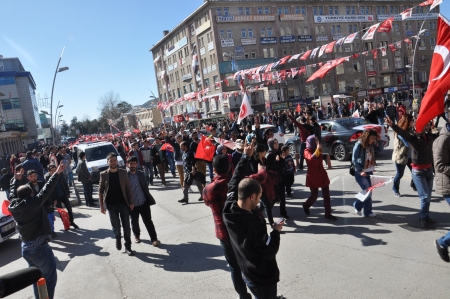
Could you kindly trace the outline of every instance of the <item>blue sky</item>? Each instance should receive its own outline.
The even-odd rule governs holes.
[[[48,0],[44,1],[26,0],[18,0],[10,1],[0,0],[2,28],[0,35],[0,55],[7,57],[19,57],[25,69],[31,72],[37,84],[37,91],[43,98],[45,93],[50,97],[53,77],[57,62],[63,47],[66,47],[60,66],[68,66],[71,70],[57,74],[54,97],[54,107],[59,100],[64,105],[62,109],[63,119],[69,122],[74,115],[81,119],[87,114],[91,119],[98,117],[98,98],[110,90],[119,93],[122,99],[134,105],[141,104],[148,100],[151,94],[149,89],[157,94],[152,55],[148,51],[152,45],[161,39],[163,30],[172,29],[204,2],[203,0],[127,1],[107,0],[92,0],[64,1]],[[445,0],[441,7],[441,12],[450,19],[450,0]],[[41,108],[48,111],[50,108]]]

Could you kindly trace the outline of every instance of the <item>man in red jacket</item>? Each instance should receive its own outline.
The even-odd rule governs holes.
[[[229,177],[227,174],[230,168],[228,157],[225,155],[219,155],[214,158],[212,164],[215,175],[211,183],[204,188],[203,193],[203,199],[206,205],[210,207],[212,211],[214,220],[216,237],[218,238],[226,259],[230,267],[231,276],[234,287],[240,298],[252,298],[250,294],[247,291],[246,284],[242,278],[242,274],[234,252],[230,242],[228,232],[223,221],[223,217],[222,212],[227,198]]]

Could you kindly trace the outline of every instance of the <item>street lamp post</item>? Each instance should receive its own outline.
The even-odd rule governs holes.
[[[54,76],[52,87],[51,98],[51,108],[50,110],[51,126],[53,143],[55,144],[54,134],[54,130],[52,130],[53,124],[53,110],[52,110],[54,87],[57,73],[65,71],[69,69],[70,68],[66,67],[59,68],[59,65],[64,52],[65,47],[63,47],[63,49],[58,61]]]

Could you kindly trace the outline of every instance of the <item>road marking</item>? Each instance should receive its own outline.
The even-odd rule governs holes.
[[[339,176],[332,178],[332,180],[330,181],[330,185],[331,185],[339,179],[340,179],[340,176]]]

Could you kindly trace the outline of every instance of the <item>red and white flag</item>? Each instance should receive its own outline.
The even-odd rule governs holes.
[[[321,45],[319,52],[318,57],[320,57],[324,54],[325,48],[326,50],[327,45],[323,45],[322,47]]]
[[[412,41],[408,38],[407,38],[403,41],[410,45],[412,45]]]
[[[316,47],[318,48],[313,49],[311,54],[310,57],[311,59],[315,58],[315,57],[317,53],[320,48],[321,47]]]
[[[309,50],[303,54],[299,59],[300,60],[306,60],[309,56],[311,54],[312,50]]]
[[[443,15],[439,14],[438,20],[437,41],[435,48],[430,70],[428,90],[423,98],[419,115],[416,124],[416,131],[421,132],[426,124],[426,123],[444,112],[444,96],[447,91],[450,90],[450,74],[449,70],[450,66],[450,39],[448,38],[450,35],[450,21],[446,19]]]
[[[377,59],[377,55],[378,55],[377,51],[379,50],[376,49],[372,50],[372,51],[374,59]]]
[[[294,55],[290,58],[288,62],[292,62],[290,61],[294,60],[298,59],[301,55],[302,54],[298,54]]]
[[[354,39],[358,36],[358,33],[353,33],[346,37],[343,43],[345,44],[349,43],[353,43]]]
[[[386,56],[387,55],[387,51],[386,47],[381,47],[383,48],[380,48],[382,55],[382,56]]]
[[[437,6],[443,3],[443,0],[428,0],[423,2],[422,3],[418,5],[421,6],[427,6],[431,5],[430,10],[430,11],[436,7]]]
[[[400,13],[402,17],[402,21],[403,20],[410,18],[412,16],[413,8],[409,8],[404,11]]]
[[[244,95],[240,109],[240,111],[238,119],[237,124],[240,124],[242,120],[246,117],[250,115],[253,115],[253,110],[251,107],[250,101],[249,101],[247,93],[244,93]]]
[[[348,57],[342,57],[344,58],[340,58],[327,62],[309,78],[306,82],[309,82],[314,80],[317,78],[323,78],[329,71],[342,63],[347,60],[348,60]]]
[[[360,118],[360,114],[358,108],[352,115],[352,117],[359,118]]]
[[[380,24],[381,23],[376,23],[378,24],[375,24],[370,27],[369,28],[364,35],[363,34],[362,40],[370,40],[374,38],[374,34],[375,34],[377,29]]]
[[[355,197],[359,200],[363,202],[367,199],[374,189],[379,188],[385,186],[390,183],[394,181],[392,177],[371,175],[370,178],[372,186],[363,191],[359,192]]]
[[[346,38],[347,37],[342,37],[344,38],[340,38],[338,41],[337,39],[336,46],[341,46],[344,42]]]
[[[378,32],[380,33],[381,32],[389,33],[392,29],[394,17],[391,17],[382,22],[379,27],[377,31]]]
[[[396,48],[394,44],[390,44],[388,45],[389,49],[393,52],[396,52]]]
[[[336,43],[336,41],[334,41],[328,44],[327,45],[325,51],[325,53],[329,53],[333,52],[334,47]]]

